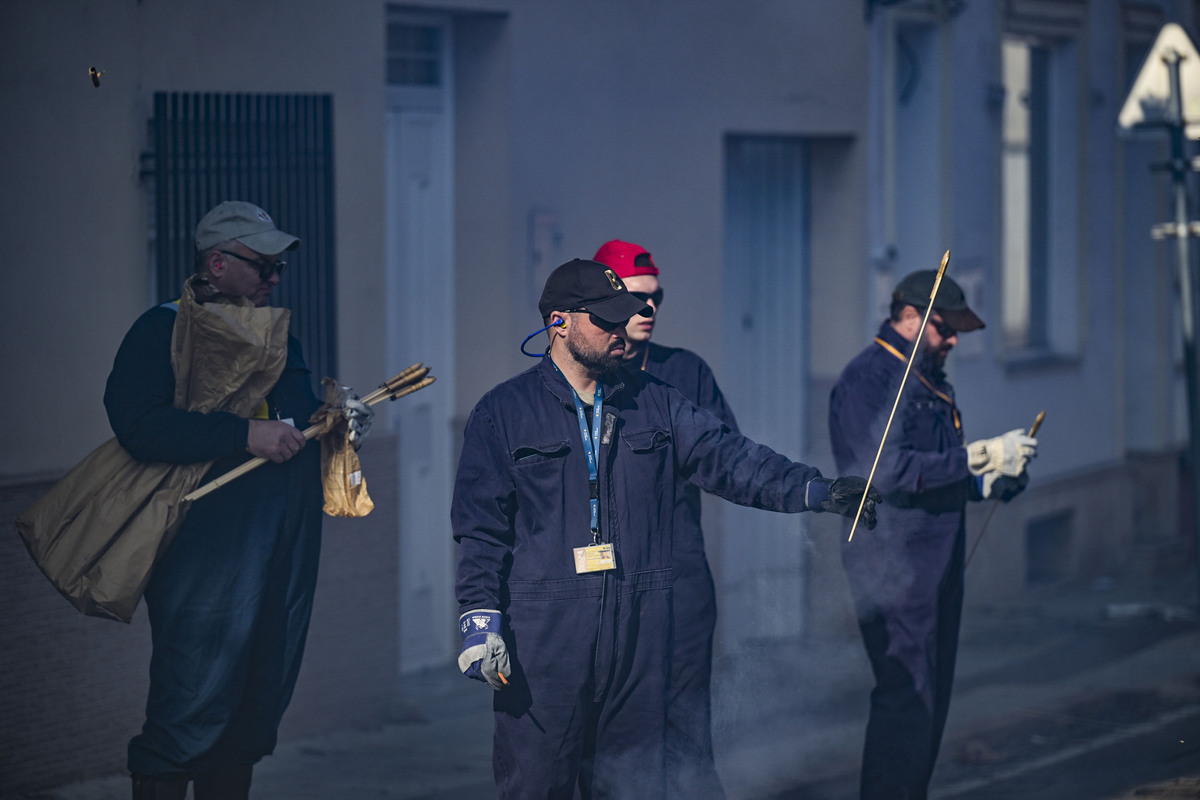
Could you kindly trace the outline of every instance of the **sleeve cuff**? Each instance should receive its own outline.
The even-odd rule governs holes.
[[[806,483],[805,494],[805,504],[809,511],[822,511],[822,506],[829,496],[829,490],[832,482],[827,479],[821,478],[815,478]]]
[[[502,616],[500,611],[492,609],[477,609],[460,614],[459,627],[464,643],[471,637],[491,633],[501,634]]]

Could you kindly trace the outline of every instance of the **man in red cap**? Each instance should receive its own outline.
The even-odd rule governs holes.
[[[700,490],[684,480],[677,494],[672,561],[674,576],[674,619],[666,746],[670,796],[681,798],[724,798],[724,792],[715,767],[711,730],[711,703],[710,692],[713,640],[717,614],[714,583],[705,553],[701,520]],[[648,373],[674,386],[690,401],[713,414],[732,430],[738,431],[736,420],[706,362],[692,351],[651,343],[657,313],[664,296],[658,277],[659,271],[648,251],[640,245],[613,239],[600,247],[593,260],[610,266],[624,281],[630,293],[650,305],[651,316],[632,316],[626,328],[625,367]]]

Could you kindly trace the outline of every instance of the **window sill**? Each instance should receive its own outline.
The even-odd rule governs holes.
[[[1041,371],[1077,367],[1081,364],[1081,357],[1077,355],[1071,355],[1038,349],[1015,349],[1001,353],[1000,360],[1007,373],[1017,373]]]

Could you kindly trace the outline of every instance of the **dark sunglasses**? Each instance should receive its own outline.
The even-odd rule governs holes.
[[[258,270],[261,280],[265,281],[270,279],[272,275],[277,274],[282,275],[286,267],[287,262],[283,260],[278,260],[271,262],[258,259],[251,259],[230,251],[218,250],[224,255],[236,258],[254,267]]]
[[[664,295],[664,290],[660,287],[652,293],[632,291],[628,293],[645,303],[652,302],[656,307],[661,305]]]
[[[929,322],[943,339],[948,339],[957,335],[958,331],[942,320],[937,320],[930,317]]]
[[[624,327],[629,320],[625,320],[618,322],[609,322],[599,317],[585,308],[571,309],[567,313],[588,313],[591,323],[605,332],[610,332]]]

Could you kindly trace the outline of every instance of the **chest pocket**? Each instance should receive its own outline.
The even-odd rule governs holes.
[[[922,450],[933,448],[942,450],[958,444],[953,419],[953,409],[949,404],[939,398],[922,397],[911,401],[908,405],[904,420],[904,430],[907,441]]]
[[[624,454],[627,462],[625,472],[629,475],[633,485],[650,486],[660,481],[667,470],[672,440],[669,431],[659,428],[625,430],[620,435],[625,447],[632,455]]]
[[[551,461],[557,462],[571,452],[570,444],[565,440],[555,441],[518,446],[511,454],[514,465],[519,468],[526,467],[531,467]]]
[[[650,454],[656,451],[666,451],[671,441],[671,437],[668,431],[658,428],[628,431],[622,432],[622,438],[626,444],[635,454]]]

